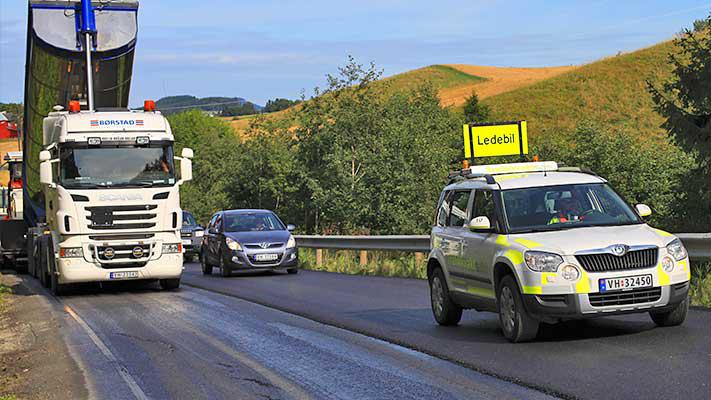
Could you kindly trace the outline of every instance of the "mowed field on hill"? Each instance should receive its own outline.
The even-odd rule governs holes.
[[[0,164],[4,164],[4,158],[6,153],[12,151],[18,151],[19,149],[18,143],[17,139],[6,139],[0,140]],[[5,169],[0,169],[0,186],[5,186],[9,179],[8,171]]]
[[[660,127],[664,119],[656,112],[649,92],[647,81],[658,87],[671,76],[671,67],[668,62],[669,55],[674,49],[673,43],[669,41],[651,47],[590,63],[559,75],[527,86],[486,98],[483,102],[491,107],[493,120],[513,120],[524,119],[528,121],[529,132],[532,137],[540,134],[555,135],[572,131],[583,120],[595,121],[600,127],[617,128],[627,128],[638,132],[641,138],[652,139],[666,139],[666,131]]]

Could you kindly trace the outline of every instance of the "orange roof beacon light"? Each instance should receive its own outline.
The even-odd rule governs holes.
[[[540,160],[539,156],[538,155],[534,155],[533,158],[533,162],[539,162]]]
[[[156,110],[156,106],[154,101],[152,100],[145,100],[144,103],[144,111],[149,112],[155,112]]]
[[[80,107],[80,102],[75,100],[73,100],[69,102],[68,108],[70,113],[76,113],[80,112],[81,106]]]

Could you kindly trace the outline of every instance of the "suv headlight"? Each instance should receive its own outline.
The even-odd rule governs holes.
[[[668,244],[666,248],[668,252],[676,261],[680,261],[688,256],[688,254],[680,239],[677,238]]]
[[[226,236],[225,241],[228,248],[234,251],[242,251],[242,248],[238,242]]]
[[[537,251],[526,251],[524,254],[524,260],[529,269],[538,272],[556,272],[558,267],[563,263],[563,259],[560,255],[552,253]]]
[[[194,232],[195,237],[203,237],[204,235],[204,230],[198,230]]]
[[[181,253],[182,251],[182,244],[180,243],[164,243],[162,246],[162,253],[164,254],[168,254]]]
[[[296,241],[292,234],[290,236],[287,242],[286,247],[288,249],[297,247],[296,246]]]

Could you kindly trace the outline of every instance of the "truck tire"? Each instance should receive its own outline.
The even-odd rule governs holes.
[[[205,255],[203,251],[200,256],[200,259],[202,271],[203,275],[212,275],[213,267],[213,266],[208,263],[206,255]]]
[[[179,288],[180,284],[180,278],[175,278],[177,279],[163,279],[159,280],[160,287],[164,290],[175,290]]]
[[[456,326],[461,320],[463,310],[462,307],[452,301],[442,269],[438,267],[434,271],[429,280],[431,302],[431,306],[434,317],[438,324],[444,326]]]
[[[64,294],[66,290],[66,285],[60,284],[58,280],[58,276],[56,272],[56,260],[55,255],[53,249],[53,244],[51,240],[47,240],[47,254],[46,261],[47,263],[46,270],[49,271],[49,286],[52,294],[56,296],[60,296]]]
[[[657,325],[661,327],[676,326],[681,325],[685,320],[688,313],[689,307],[689,297],[687,296],[683,301],[678,304],[675,308],[670,311],[664,312],[650,312],[650,316],[653,321]]]
[[[515,343],[529,341],[533,339],[537,336],[539,325],[539,321],[530,316],[524,307],[520,291],[516,282],[512,275],[507,275],[502,278],[497,291],[497,306],[501,326],[504,336],[510,341]]]
[[[48,288],[51,286],[50,275],[47,269],[48,263],[47,258],[48,260],[48,254],[49,252],[47,246],[47,242],[44,240],[39,243],[42,247],[41,250],[40,259],[37,264],[39,267],[40,282],[42,283],[43,287]]]

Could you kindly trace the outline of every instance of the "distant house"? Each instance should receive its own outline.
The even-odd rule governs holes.
[[[0,139],[17,138],[18,134],[17,124],[13,122],[10,122],[4,113],[0,112]]]

